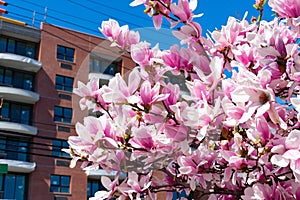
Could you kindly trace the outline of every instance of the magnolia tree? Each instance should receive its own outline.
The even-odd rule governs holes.
[[[102,168],[108,172],[117,171],[114,181],[107,177],[102,177],[101,181],[108,191],[98,191],[92,199],[156,199],[159,192],[164,192],[166,199],[172,199],[173,192],[184,192],[182,199],[300,199],[300,55],[297,40],[300,35],[300,0],[256,0],[254,6],[259,12],[259,16],[250,22],[229,17],[226,25],[204,37],[200,25],[194,19],[202,16],[193,14],[198,0],[179,0],[175,3],[170,0],[134,0],[130,6],[146,5],[146,14],[152,16],[155,28],[160,29],[163,17],[169,21],[174,35],[181,41],[182,47],[175,45],[168,50],[160,50],[158,46],[152,47],[146,42],[140,41],[139,33],[129,30],[127,26],[119,26],[118,22],[111,19],[102,23],[100,30],[114,45],[128,52],[139,67],[132,70],[126,80],[118,73],[108,84],[100,87],[98,79],[91,79],[86,85],[80,82],[74,92],[81,97],[80,103],[81,109],[91,109],[104,113],[101,117],[86,117],[83,124],[77,122],[76,129],[78,136],[69,137],[69,152],[73,158],[71,163],[73,167],[78,160],[82,160],[82,168],[89,170]],[[277,15],[272,21],[262,21],[263,7],[268,4]],[[181,87],[172,81],[184,76],[185,87]],[[121,172],[126,172],[125,179],[118,178]]]

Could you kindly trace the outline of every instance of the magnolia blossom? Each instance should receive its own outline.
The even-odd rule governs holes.
[[[297,0],[288,1],[284,0],[270,0],[269,3],[270,7],[281,17],[289,17],[296,18],[300,16],[300,2]]]
[[[136,44],[140,42],[139,41],[140,37],[138,32],[130,31],[127,25],[122,26],[120,27],[118,22],[112,19],[109,19],[109,21],[104,21],[99,29],[105,37],[106,37],[111,41],[113,46],[118,46],[124,49],[130,49],[130,47],[132,44]]]
[[[178,44],[174,45],[169,49],[161,50],[158,44],[153,47],[145,41],[140,42],[139,34],[111,19],[102,23],[100,30],[114,46],[129,53],[138,66],[131,71],[126,79],[119,74],[109,80],[109,84],[100,87],[98,79],[92,79],[86,84],[80,82],[74,92],[81,97],[80,103],[81,109],[90,109],[102,112],[102,116],[98,118],[90,116],[75,125],[78,136],[70,136],[69,141],[70,149],[64,150],[72,155],[71,167],[75,166],[77,161],[81,161],[83,170],[90,170],[102,168],[108,172],[117,171],[114,181],[102,176],[102,183],[108,191],[98,191],[92,199],[156,199],[158,194],[165,194],[164,199],[171,200],[173,191],[186,195],[181,199],[296,199],[300,198],[300,80],[300,58],[298,42],[299,32],[299,13],[300,5],[298,0],[270,0],[269,5],[280,16],[270,21],[264,21],[262,13],[265,2],[261,0],[255,0],[255,7],[260,12],[255,24],[246,20],[246,15],[240,20],[230,17],[225,25],[204,37],[200,24],[193,21],[196,16],[193,12],[197,5],[197,0],[151,0],[134,0],[130,6],[145,4],[145,13],[153,17],[155,28],[159,29],[165,16],[173,29],[173,33],[179,40]],[[118,176],[122,171],[128,175],[121,181]]]

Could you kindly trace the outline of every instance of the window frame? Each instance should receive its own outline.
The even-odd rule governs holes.
[[[55,174],[51,174],[50,177],[50,192],[55,193],[59,193],[70,194],[71,192],[71,186],[70,188],[71,182],[71,176],[67,175],[61,175]],[[61,182],[63,181],[62,178],[68,178],[69,180],[68,179],[68,184],[65,185]],[[58,178],[58,182],[57,184],[53,184],[54,178]],[[64,191],[62,190],[66,189],[69,191]],[[58,189],[54,189],[55,186]]]
[[[7,86],[11,86],[15,88],[18,88],[30,91],[34,91],[35,85],[35,74],[33,73],[23,71],[19,70],[16,70],[12,68],[8,68],[0,66],[0,85]],[[30,87],[26,87],[29,83],[30,85]],[[21,77],[18,80],[17,76]],[[28,81],[29,81],[28,84],[24,83]],[[25,77],[27,76],[28,78]]]
[[[0,47],[0,52],[11,53],[31,58],[37,60],[38,56],[38,48],[39,44],[37,43],[11,37],[7,36],[1,36],[0,40],[0,44],[1,46],[1,41],[4,41],[3,45],[4,49],[1,49]],[[32,54],[32,56],[31,56],[26,53],[30,52],[29,49],[33,49]],[[20,51],[22,45],[24,45],[24,52]]]
[[[55,87],[57,90],[69,92],[73,92],[74,78],[72,77],[65,76],[56,74],[56,78]],[[62,83],[58,83],[58,78],[61,78],[62,79]],[[72,83],[71,85],[67,83],[68,78]]]
[[[65,107],[59,106],[54,106],[53,116],[54,120],[54,122],[64,123],[68,124],[72,124],[73,112],[72,108]],[[70,111],[71,112],[71,116],[66,116],[65,113],[66,111]],[[57,108],[58,109],[61,109],[61,112],[60,113],[56,113]],[[58,119],[60,120],[57,120]]]
[[[0,153],[6,154],[5,159],[15,160],[24,161],[30,161],[30,144],[31,140],[29,138],[23,137],[17,137],[1,135],[0,138]]]
[[[89,67],[90,73],[99,73],[108,75],[113,76],[118,73],[121,73],[122,69],[122,60],[117,60],[111,61],[107,59],[95,56],[90,56],[89,63]],[[96,69],[95,64],[95,62],[99,62],[99,66],[97,68],[99,69]],[[115,70],[111,72],[108,70],[113,69]],[[114,68],[109,68],[112,67]]]
[[[107,190],[103,185],[101,182],[101,180],[93,179],[89,179],[88,177],[87,184],[87,188],[86,192],[87,190],[86,196],[87,194],[87,199],[89,199],[89,198],[94,196],[97,191],[107,191]],[[97,185],[99,187],[95,188],[93,187],[93,185]]]
[[[10,199],[25,200],[27,199],[28,181],[28,175],[24,174],[16,173],[10,173],[6,174],[0,174],[0,182],[1,182],[0,186],[0,191],[1,193],[0,198],[6,199]],[[9,191],[9,192],[5,193],[6,189],[5,185],[7,182],[7,177],[14,177],[14,189]],[[21,185],[23,186],[20,196],[16,196],[19,194],[17,192],[20,187],[17,184],[18,177],[23,179],[22,182],[25,183]],[[7,187],[12,188],[12,185],[10,184],[9,183]],[[11,196],[6,196],[6,195],[10,195]],[[12,190],[13,193],[11,193]],[[2,195],[4,196],[1,196]]]
[[[22,103],[10,101],[5,101],[4,99],[2,106],[0,110],[0,114],[1,118],[0,121],[6,121],[16,123],[24,124],[28,125],[32,125],[33,107],[33,105],[29,104]],[[25,111],[29,111],[29,114],[28,119],[21,118],[26,115],[21,114]],[[20,109],[19,110],[13,109],[11,108],[15,106],[20,107]],[[8,116],[4,115],[6,113],[2,113],[6,111],[7,111],[7,115]],[[26,107],[30,109],[24,109],[24,107]],[[19,114],[16,112],[19,111]],[[3,118],[3,114],[5,117]],[[4,109],[8,108],[7,109],[7,110]],[[16,117],[13,116],[16,115]],[[19,116],[20,118],[18,118]],[[6,106],[7,105],[9,106]]]
[[[52,141],[52,156],[62,158],[70,158],[70,155],[67,153],[60,150],[64,148],[69,148],[69,145],[66,140],[54,139]],[[57,144],[54,144],[55,143]]]
[[[65,61],[68,62],[75,63],[75,48],[73,48],[61,45],[58,44],[56,50],[56,59],[59,60]],[[72,55],[68,55],[68,51],[72,50],[70,51],[72,51]],[[61,50],[59,50],[60,48]],[[62,52],[60,51],[62,50]]]

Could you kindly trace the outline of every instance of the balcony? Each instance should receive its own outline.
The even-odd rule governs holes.
[[[0,164],[8,164],[8,170],[9,172],[26,173],[30,173],[34,171],[36,166],[36,163],[21,161],[16,160],[0,159]]]
[[[33,126],[28,125],[19,123],[9,122],[9,120],[5,121],[0,121],[0,130],[7,131],[9,131],[21,133],[29,135],[36,135],[37,133],[37,128]],[[6,119],[2,119],[0,120],[4,120]]]
[[[36,60],[25,56],[8,53],[0,53],[0,65],[6,67],[13,68],[26,71],[35,72],[35,73],[41,69],[42,65],[42,63]]]
[[[9,85],[5,86],[0,86],[0,98],[2,98],[6,100],[19,102],[31,104],[35,104],[39,99],[40,98],[39,94],[31,91],[17,88],[14,88]]]

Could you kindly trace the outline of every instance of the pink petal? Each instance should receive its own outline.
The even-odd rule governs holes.
[[[271,163],[277,165],[281,167],[287,167],[289,163],[289,160],[280,155],[273,155],[271,159]]]

